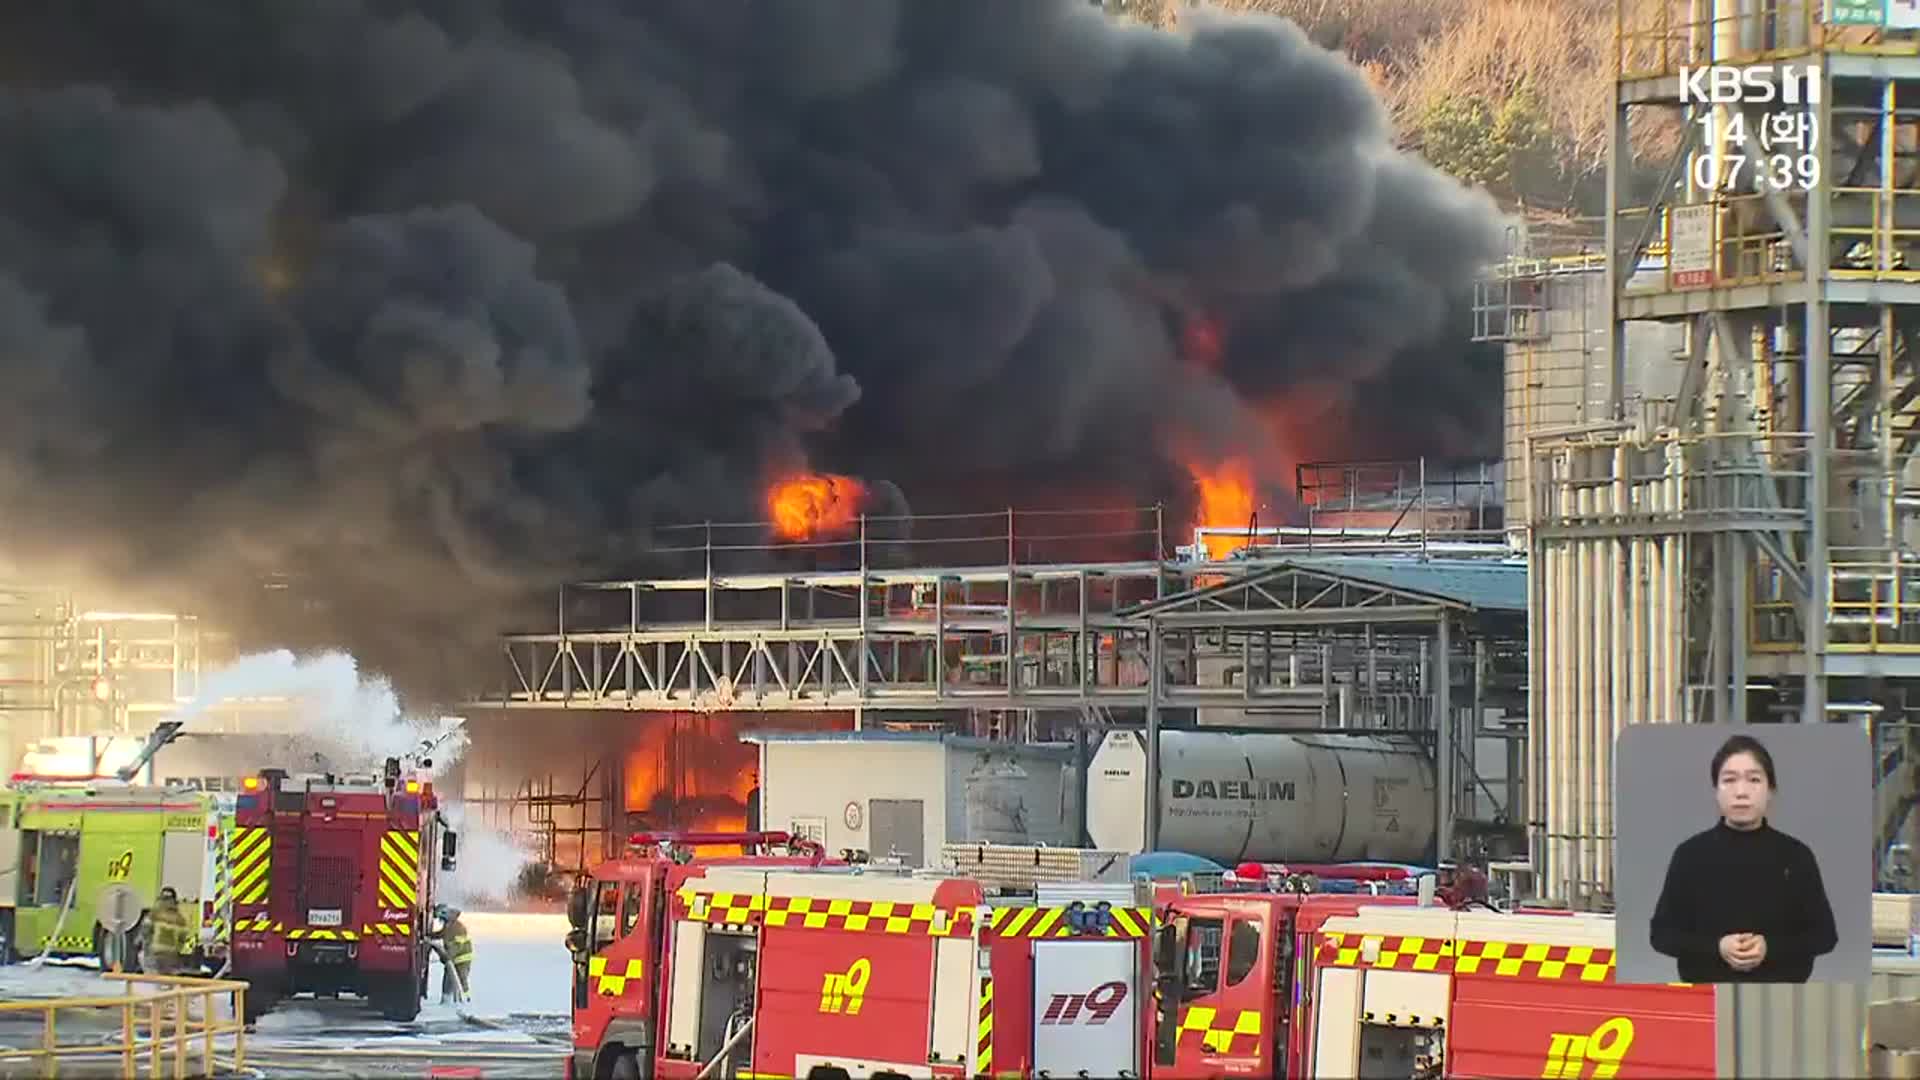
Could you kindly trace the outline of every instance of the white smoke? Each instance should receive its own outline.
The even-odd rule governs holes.
[[[429,719],[404,716],[389,682],[381,678],[361,676],[354,658],[338,651],[302,658],[283,650],[246,656],[206,678],[200,694],[170,717],[192,727],[193,720],[225,701],[269,699],[279,706],[280,726],[293,741],[285,767],[290,771],[377,772],[387,757],[407,757],[432,740],[447,736],[429,755],[434,764],[431,775],[438,776],[466,750],[466,739],[455,718]]]
[[[172,715],[192,730],[193,720],[225,701],[270,699],[276,704],[287,743],[287,760],[272,763],[293,772],[378,773],[388,757],[402,757],[409,768],[418,767],[422,758],[432,763],[424,772],[431,779],[443,778],[471,746],[460,718],[405,716],[389,683],[382,678],[362,675],[354,658],[342,652],[327,652],[303,659],[283,650],[246,656],[204,679],[202,693]],[[456,907],[508,901],[523,865],[535,860],[508,837],[468,821],[464,806],[456,800],[444,800],[441,811],[459,835],[457,869],[442,879],[443,896]]]
[[[471,822],[462,803],[443,803],[443,814],[460,837],[456,870],[442,877],[441,894],[446,902],[458,908],[488,908],[502,906],[514,899],[520,875],[525,866],[537,860],[535,855],[516,845],[511,837]]]

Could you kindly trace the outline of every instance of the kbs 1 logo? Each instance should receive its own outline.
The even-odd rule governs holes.
[[[1776,103],[1789,106],[1821,104],[1822,84],[1818,72],[1811,67],[1788,65],[1741,67],[1715,65],[1700,67],[1682,65],[1679,69],[1679,104],[1739,105]]]
[[[1102,983],[1086,993],[1053,994],[1039,1022],[1043,1026],[1084,1024],[1089,1027],[1107,1024],[1116,1014],[1128,996],[1128,987],[1125,982],[1116,980]]]
[[[1547,1080],[1610,1080],[1617,1075],[1621,1064],[1634,1039],[1634,1025],[1630,1018],[1618,1016],[1605,1021],[1588,1034],[1552,1033],[1544,1070],[1540,1075]],[[1588,1071],[1589,1061],[1593,1068]]]

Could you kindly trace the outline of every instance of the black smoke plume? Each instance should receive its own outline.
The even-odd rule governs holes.
[[[10,6],[0,15],[0,546],[16,561],[160,591],[261,638],[295,646],[338,642],[407,688],[446,694],[471,683],[457,668],[507,622],[548,622],[547,590],[567,579],[634,571],[662,524],[760,518],[768,471],[800,462],[894,484],[921,507],[969,500],[971,509],[1030,503],[1072,487],[1182,500],[1183,490],[1140,490],[1142,477],[1172,477],[1168,440],[1199,440],[1219,453],[1248,452],[1263,438],[1254,407],[1303,382],[1363,387],[1361,422],[1391,433],[1398,446],[1453,453],[1495,445],[1498,384],[1468,360],[1457,319],[1460,287],[1500,241],[1490,202],[1391,150],[1385,116],[1361,75],[1285,21],[1200,21],[1176,35],[1111,22],[1083,0],[63,0]],[[1224,321],[1226,344],[1216,371],[1178,354],[1178,313],[1208,312]],[[291,581],[298,603],[260,604],[262,580]],[[1001,477],[987,507],[969,478]]]

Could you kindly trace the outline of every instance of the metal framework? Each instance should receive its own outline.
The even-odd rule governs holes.
[[[1904,707],[1905,695],[1861,680],[1920,678],[1920,620],[1915,619],[1913,508],[1920,505],[1911,455],[1920,444],[1920,380],[1911,346],[1920,299],[1920,191],[1915,190],[1916,109],[1901,102],[1920,94],[1920,46],[1910,29],[1871,25],[1883,5],[1844,5],[1854,22],[1831,21],[1821,0],[1660,0],[1617,4],[1617,60],[1601,293],[1609,346],[1591,384],[1604,387],[1604,405],[1572,427],[1525,431],[1519,440],[1532,564],[1532,861],[1545,897],[1584,907],[1611,904],[1613,815],[1610,749],[1621,724],[1789,718],[1813,722]],[[1479,336],[1525,351],[1541,339],[1541,306],[1527,286],[1485,293]],[[1768,104],[1683,101],[1682,67],[1727,66],[1776,89]],[[1626,134],[1656,130],[1664,117],[1676,143],[1665,160],[1637,161]],[[1667,327],[1676,365],[1641,351],[1649,327]],[[1648,387],[1662,369],[1678,371],[1677,386]],[[1653,191],[1653,205],[1633,205],[1633,191]],[[1877,733],[1901,743],[1904,724]]]
[[[1490,705],[1520,708],[1524,675],[1525,567],[1504,562],[1355,556],[1297,556],[1249,565],[1242,573],[1148,603],[1129,613],[1147,625],[1153,682],[1146,709],[1148,777],[1159,775],[1158,746],[1163,711],[1185,703],[1231,701],[1249,715],[1261,711],[1281,714],[1294,729],[1413,735],[1428,740],[1437,764],[1440,852],[1455,852],[1455,824],[1461,817],[1507,818],[1519,802],[1518,743],[1511,743],[1503,797],[1486,786],[1477,767],[1476,738],[1512,739],[1521,733],[1507,725],[1482,726]],[[1156,843],[1158,783],[1149,781],[1148,845]],[[1489,800],[1489,815],[1471,814],[1476,789]]]
[[[0,585],[0,750],[11,763],[29,742],[48,736],[111,733],[142,733],[199,693],[202,673],[233,658],[231,641],[204,628],[195,617],[173,613],[115,610],[88,606],[66,590],[51,587]]]
[[[1229,559],[1162,559],[1157,510],[1129,513],[1154,529],[1105,528],[1079,514],[1080,533],[1037,524],[1068,515],[1014,513],[943,519],[864,519],[851,541],[769,546],[719,541],[677,553],[710,568],[698,576],[648,578],[574,585],[563,589],[555,632],[511,635],[504,641],[506,684],[465,708],[651,711],[849,711],[863,727],[870,712],[1066,714],[1072,724],[1210,724],[1421,735],[1444,757],[1446,836],[1456,816],[1507,819],[1517,803],[1518,766],[1508,769],[1504,794],[1480,781],[1471,758],[1475,733],[1514,736],[1510,724],[1479,732],[1480,704],[1498,697],[1511,715],[1522,711],[1525,571],[1505,544],[1396,528],[1335,531],[1257,529]],[[1001,565],[906,563],[914,554],[987,546],[1009,553]],[[940,522],[1003,522],[996,534],[928,536]],[[1112,559],[1044,561],[1061,547],[1105,546]],[[820,566],[819,550],[838,545],[852,567]],[[1053,545],[1035,562],[1019,558],[1037,544]],[[1127,558],[1142,539],[1150,558]],[[1203,529],[1189,557],[1208,550]]]

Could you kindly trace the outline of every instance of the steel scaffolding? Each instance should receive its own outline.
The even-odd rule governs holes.
[[[1920,677],[1913,511],[1920,503],[1912,452],[1920,446],[1920,380],[1911,346],[1920,299],[1920,198],[1914,169],[1920,113],[1900,100],[1920,93],[1920,45],[1909,28],[1831,23],[1820,0],[1623,0],[1616,8],[1618,46],[1600,293],[1608,342],[1585,383],[1603,405],[1574,424],[1534,427],[1508,439],[1524,478],[1532,574],[1532,863],[1546,897],[1583,907],[1611,904],[1613,821],[1611,747],[1622,724],[1798,718],[1809,723],[1905,709],[1900,684]],[[1488,292],[1480,337],[1509,343],[1509,398],[1513,397],[1513,356],[1540,340],[1537,292]],[[1682,68],[1727,66],[1774,92],[1767,103],[1689,100]],[[1661,143],[1665,152],[1639,161],[1628,133]],[[1884,746],[1905,741],[1905,719],[1875,729]],[[1677,386],[1646,387],[1675,372]]]
[[[1435,494],[1417,488],[1413,509],[1374,502],[1398,526],[1343,529],[1253,528],[1225,558],[1208,558],[1207,529],[1178,558],[1165,558],[1160,510],[1099,514],[1051,512],[860,520],[849,538],[768,545],[767,526],[700,526],[700,543],[661,551],[702,572],[571,585],[561,591],[555,631],[511,635],[503,642],[505,685],[465,705],[467,710],[706,711],[848,711],[862,727],[868,715],[1007,712],[1050,715],[1069,726],[1235,726],[1415,735],[1441,756],[1447,834],[1456,818],[1508,820],[1518,800],[1518,767],[1489,785],[1473,759],[1477,740],[1515,737],[1513,723],[1486,720],[1492,709],[1511,719],[1523,711],[1525,570],[1510,547],[1476,532],[1427,533],[1419,520],[1483,521],[1491,484],[1476,466]],[[965,551],[1002,552],[997,564],[964,561]],[[1386,475],[1422,476],[1418,462]]]

